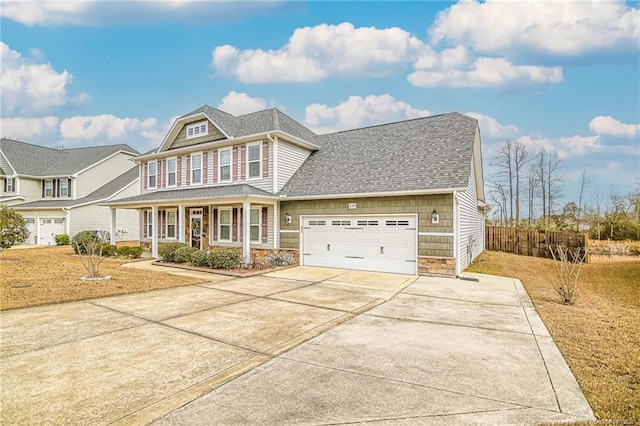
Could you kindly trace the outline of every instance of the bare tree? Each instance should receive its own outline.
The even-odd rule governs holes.
[[[553,212],[554,202],[562,196],[562,184],[564,177],[560,172],[560,170],[562,161],[555,152],[550,152],[547,156],[547,176],[546,180],[547,186],[547,218],[550,218]]]
[[[493,179],[494,185],[501,188],[501,193],[506,195],[509,201],[508,222],[510,226],[513,224],[513,216],[514,210],[513,206],[514,200],[514,192],[513,188],[514,184],[514,160],[515,154],[513,141],[507,140],[500,148],[496,156],[490,164],[498,169]],[[505,209],[505,217],[506,215],[506,207]]]
[[[584,169],[583,172],[581,181],[579,198],[576,221],[576,232],[580,232],[580,221],[582,209],[582,202],[584,190],[585,187],[589,182],[586,177],[586,172]]]
[[[534,215],[534,205],[536,194],[537,194],[536,189],[537,176],[536,173],[536,164],[531,164],[529,167],[528,179],[527,184],[527,191],[528,213],[528,222],[529,226],[531,228]]]
[[[520,183],[525,165],[530,161],[529,154],[525,145],[520,141],[517,140],[512,143],[513,158],[514,164],[513,164],[515,183],[515,227],[519,226],[520,218],[520,190],[521,186]]]
[[[538,182],[540,186],[540,197],[542,205],[542,221],[547,228],[549,225],[547,214],[547,207],[546,205],[547,201],[546,166],[546,152],[543,147],[538,154],[538,162],[537,174]]]

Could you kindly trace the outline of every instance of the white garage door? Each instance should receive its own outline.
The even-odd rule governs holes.
[[[417,246],[417,218],[414,214],[405,216],[330,216],[324,217],[312,216],[302,217],[302,265],[316,266],[411,274],[416,274]]]
[[[39,240],[39,245],[55,245],[55,235],[65,233],[65,219],[55,219],[52,218],[48,219],[40,219],[41,223]]]

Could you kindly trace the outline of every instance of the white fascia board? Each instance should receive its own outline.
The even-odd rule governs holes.
[[[10,175],[7,176],[17,176],[16,170],[15,169],[12,165],[8,158],[0,150],[0,156],[1,154],[11,169],[12,172],[14,172]]]
[[[0,199],[0,203],[4,202],[11,201],[18,199],[22,199],[23,200],[27,198],[25,197],[20,195],[16,195],[16,196],[7,197],[7,198]]]
[[[280,201],[295,200],[329,199],[356,198],[385,197],[390,196],[422,195],[444,194],[453,193],[457,191],[463,191],[467,189],[463,187],[458,187],[456,188],[446,188],[427,190],[398,191],[392,192],[359,193],[339,194],[320,195],[310,196],[292,196],[280,195]]]
[[[182,205],[189,206],[196,206],[204,204],[211,205],[219,204],[222,205],[226,205],[232,203],[240,203],[244,201],[249,201],[255,203],[267,204],[271,205],[277,202],[277,198],[250,196],[245,196],[241,197],[235,196],[231,196],[227,197],[218,197],[212,198],[208,197],[192,198],[183,198],[167,200],[155,200],[139,201],[119,202],[115,200],[101,204],[101,206],[107,206],[117,208],[147,208],[153,206],[159,206],[157,207]],[[221,203],[218,203],[217,200],[225,200]]]
[[[218,147],[244,144],[250,142],[268,139],[267,135],[276,136],[307,149],[314,151],[320,149],[319,147],[288,134],[280,131],[269,131],[233,138],[219,140],[192,145],[176,149],[170,151],[172,156],[184,154],[192,152],[202,151]],[[139,163],[150,160],[167,157],[167,151],[158,152],[139,156],[133,160]]]
[[[120,150],[96,162],[81,170],[76,172],[69,177],[76,177],[76,178],[81,174],[98,165],[108,160],[121,153],[130,154],[132,157],[131,161],[136,155],[136,154],[124,150]]]
[[[227,134],[209,115],[203,112],[198,113],[176,119],[171,128],[163,140],[163,141],[157,151],[158,153],[163,152],[166,147],[165,145],[171,140],[175,138],[174,132],[177,128],[178,124],[183,122],[200,116],[208,120],[228,139],[232,139],[233,137]]]

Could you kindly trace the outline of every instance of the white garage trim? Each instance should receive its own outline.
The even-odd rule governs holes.
[[[417,275],[418,241],[418,214],[361,214],[355,215],[337,214],[335,215],[303,215],[299,216],[300,230],[300,265],[332,267],[349,269],[412,274]]]

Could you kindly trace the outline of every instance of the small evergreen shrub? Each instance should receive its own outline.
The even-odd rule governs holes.
[[[56,245],[69,245],[70,243],[70,239],[68,235],[66,234],[56,234],[54,238],[56,243]]]
[[[97,242],[98,238],[97,234],[93,231],[81,231],[75,235],[72,239],[72,243],[73,249],[75,254],[86,254],[86,245],[88,244]]]
[[[215,269],[227,269],[240,268],[242,265],[242,255],[237,249],[233,248],[215,248],[209,252],[209,266]]]
[[[163,261],[168,262],[175,262],[174,257],[176,250],[186,247],[186,244],[182,243],[179,243],[167,243],[159,244],[158,249],[158,254]]]
[[[118,247],[116,250],[116,254],[120,257],[129,258],[131,253],[131,251],[130,251],[132,247],[128,246],[121,246],[123,247]]]
[[[135,259],[140,258],[143,252],[143,251],[142,247],[136,246],[132,246],[134,247],[130,247],[130,252],[129,257]]]
[[[191,264],[195,266],[202,267],[209,267],[210,265],[210,251],[199,250],[197,251],[192,253],[191,256]]]
[[[108,243],[103,243],[102,246],[102,256],[107,257],[112,257],[116,255],[116,253],[117,247]]]
[[[190,263],[193,253],[200,251],[194,247],[190,247],[184,246],[175,250],[173,254],[173,262],[180,263]]]

